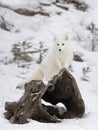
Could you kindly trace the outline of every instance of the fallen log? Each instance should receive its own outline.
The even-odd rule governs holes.
[[[37,14],[43,15],[44,16],[48,16],[48,18],[50,14],[44,11],[36,11],[27,9],[23,9],[19,8],[21,9],[15,9],[14,11],[20,14],[28,16],[33,16]]]
[[[60,119],[68,118],[82,117],[85,111],[85,107],[84,102],[82,98],[76,82],[74,78],[66,69],[62,69],[58,75],[54,76],[52,80],[49,81],[47,85],[45,85],[42,81],[34,80],[26,84],[25,85],[25,90],[24,94],[20,99],[18,102],[14,102],[10,103],[11,102],[6,102],[5,107],[6,112],[4,114],[6,119],[7,118],[12,123],[23,124],[28,122],[28,118],[43,122],[51,122],[55,123],[60,122]],[[49,106],[42,104],[41,99],[43,99],[48,102],[49,102],[54,105],[55,105],[60,102],[61,102],[64,104],[67,109],[68,110],[61,114],[60,115],[59,110],[57,107]]]
[[[41,103],[41,98],[45,92],[47,88],[42,81],[33,81],[29,82],[29,83],[25,85],[25,92],[23,96],[22,96],[18,102],[14,102],[10,103],[11,102],[6,102],[5,106],[5,110],[8,111],[4,113],[6,119],[7,118],[11,123],[15,123],[20,124],[28,123],[28,118],[34,119],[39,121],[48,122],[54,122],[52,123],[60,122],[60,120],[55,117],[51,116],[44,108]]]

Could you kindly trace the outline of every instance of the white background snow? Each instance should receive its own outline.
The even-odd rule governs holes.
[[[86,26],[93,21],[96,25],[98,28],[98,1],[96,0],[85,0],[85,1],[89,6],[89,7],[88,11],[84,12],[77,10],[72,6],[70,5],[66,5],[70,8],[68,12],[53,5],[43,9],[50,13],[50,17],[41,16],[41,15],[30,16],[26,16],[18,14],[9,9],[3,8],[0,7],[0,14],[1,16],[5,13],[4,17],[8,23],[15,25],[14,26],[10,32],[4,30],[0,28],[0,129],[3,130],[28,130],[26,129],[33,130],[56,130],[54,129],[63,130],[98,130],[98,51],[94,52],[90,51],[85,48],[88,39],[87,40],[88,33],[86,29]],[[18,43],[16,42],[23,41],[31,38],[31,42],[37,45],[38,46],[39,41],[44,41],[45,44],[48,48],[53,42],[53,36],[56,34],[62,34],[64,33],[68,34],[71,43],[73,48],[74,52],[82,55],[84,62],[79,62],[73,61],[72,66],[73,71],[72,73],[75,77],[85,103],[85,109],[86,107],[85,115],[80,119],[64,119],[59,123],[41,123],[30,119],[30,123],[22,125],[12,124],[7,120],[5,119],[3,114],[5,110],[4,111],[5,102],[8,101],[16,101],[22,96],[23,92],[22,90],[18,90],[16,89],[17,83],[21,80],[21,76],[23,78],[29,75],[34,67],[35,63],[33,61],[29,68],[20,68],[14,63],[6,65],[1,61],[5,59],[7,56],[9,60],[12,56],[11,49],[13,44]],[[36,8],[39,4],[40,3],[36,0],[1,0],[2,4],[8,5],[13,8],[23,7],[31,9],[32,8]],[[89,77],[89,81],[84,81],[80,78],[84,76],[83,75],[82,71],[83,67],[89,67],[91,72],[87,73],[87,75]],[[77,33],[80,37],[84,38],[84,40],[79,41],[77,37]],[[61,15],[57,15],[56,11],[57,12],[61,12],[62,14]],[[19,32],[14,32],[19,29]],[[52,0],[47,1],[51,3]]]

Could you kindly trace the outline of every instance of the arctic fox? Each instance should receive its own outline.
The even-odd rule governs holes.
[[[43,79],[47,81],[51,79],[52,77],[58,73],[59,73],[60,70],[65,67],[68,69],[69,65],[71,65],[71,64],[73,57],[73,52],[69,42],[68,41],[68,36],[64,35],[57,35],[59,36],[54,36],[54,42],[52,46],[46,56],[39,65],[37,65],[35,69],[30,76],[30,77],[27,78],[22,81],[18,84],[17,88],[23,89],[24,88],[24,84],[27,83],[32,80],[43,80]]]

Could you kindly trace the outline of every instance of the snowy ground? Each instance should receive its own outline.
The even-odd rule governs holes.
[[[61,130],[98,130],[98,76],[98,52],[92,52],[85,49],[81,46],[79,45],[85,45],[87,41],[78,41],[77,38],[77,33],[82,37],[85,39],[88,35],[88,33],[85,27],[88,23],[94,21],[97,26],[98,24],[98,7],[97,9],[98,2],[97,0],[91,1],[93,0],[86,0],[89,5],[89,10],[86,12],[79,11],[74,8],[73,6],[69,6],[70,10],[69,11],[65,11],[56,7],[53,4],[51,7],[47,7],[47,11],[51,12],[51,13],[50,17],[40,16],[42,15],[36,15],[32,17],[20,15],[10,10],[3,8],[0,7],[0,15],[3,15],[5,12],[5,19],[10,23],[14,25],[14,26],[11,31],[11,32],[6,31],[0,28],[0,128],[2,130],[7,130],[5,129],[14,130],[21,130],[19,129],[25,130],[29,129],[30,130],[34,129],[35,130],[47,130],[51,129],[52,130],[56,129]],[[5,57],[12,58],[11,48],[13,44],[19,42],[17,41],[21,41],[29,39],[30,41],[38,46],[39,41],[44,41],[46,46],[48,46],[48,47],[52,44],[53,40],[53,35],[55,34],[59,34],[61,33],[66,33],[69,35],[70,41],[72,44],[74,52],[81,54],[83,59],[84,59],[84,62],[79,62],[73,61],[72,65],[73,69],[73,75],[74,75],[76,79],[83,98],[85,103],[86,111],[84,117],[80,119],[65,119],[60,123],[55,124],[53,123],[41,123],[30,119],[30,123],[24,125],[20,125],[12,124],[7,120],[5,119],[3,115],[4,111],[4,106],[6,101],[14,101],[19,99],[23,93],[23,91],[15,89],[17,84],[21,79],[21,77],[26,77],[30,73],[33,68],[35,63],[33,61],[32,66],[31,64],[29,68],[18,68],[16,64],[14,63],[6,65],[5,64],[1,62]],[[13,6],[14,9],[16,6],[22,5],[23,0],[17,1],[16,0],[7,0],[10,1],[6,3],[6,0],[0,0],[7,4]],[[87,73],[88,79],[90,81],[84,81],[80,79],[83,77],[83,67],[87,68],[88,67],[90,68],[90,72]],[[62,14],[57,16],[56,12],[62,12]],[[24,0],[25,1],[24,5],[26,6],[28,0]],[[16,33],[16,30],[20,31]],[[13,1],[16,3],[12,4]],[[31,5],[30,3],[27,5]]]

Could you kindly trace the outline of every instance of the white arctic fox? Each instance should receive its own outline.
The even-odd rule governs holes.
[[[23,89],[24,88],[24,84],[27,83],[32,80],[43,80],[43,79],[47,81],[52,78],[52,77],[58,73],[59,73],[60,70],[65,67],[68,69],[68,68],[72,61],[73,57],[73,52],[69,42],[68,41],[68,37],[64,35],[60,35],[58,36],[54,36],[54,42],[52,46],[46,56],[42,61],[41,64],[37,65],[36,67],[30,76],[30,77],[27,78],[22,81],[18,84],[17,88]]]

